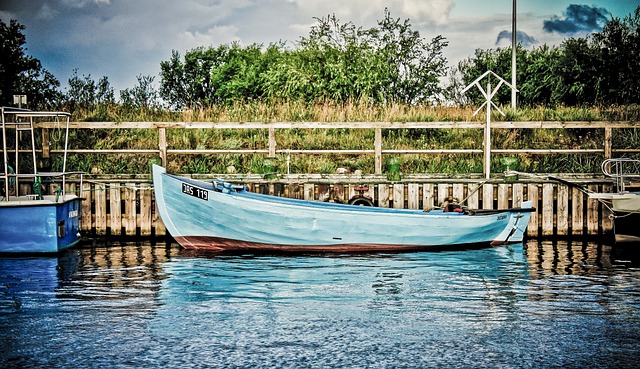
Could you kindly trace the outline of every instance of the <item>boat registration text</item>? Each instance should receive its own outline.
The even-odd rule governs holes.
[[[206,201],[208,201],[208,191],[186,183],[182,183],[182,192],[184,193]]]

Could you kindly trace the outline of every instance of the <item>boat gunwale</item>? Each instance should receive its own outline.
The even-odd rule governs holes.
[[[392,214],[398,214],[408,216],[416,216],[423,217],[427,216],[448,217],[474,217],[493,216],[499,214],[509,213],[532,212],[537,210],[533,207],[519,207],[504,209],[470,209],[465,212],[448,212],[441,209],[424,210],[418,209],[392,208],[361,206],[356,206],[348,204],[299,199],[270,195],[252,192],[243,187],[240,191],[229,190],[228,192],[221,192],[213,182],[207,182],[196,179],[188,178],[166,172],[161,175],[165,175],[179,182],[182,182],[211,191],[216,194],[234,196],[239,199],[260,203],[278,204],[279,206],[301,208],[299,207],[310,208],[309,207],[335,211],[340,212],[364,214],[377,214],[381,215]]]
[[[5,207],[28,206],[44,206],[59,205],[78,200],[84,199],[75,195],[64,195],[59,201],[55,201],[55,195],[46,195],[44,199],[29,199],[25,197],[21,196],[17,199],[10,196],[8,200],[5,198],[0,198],[0,208]]]

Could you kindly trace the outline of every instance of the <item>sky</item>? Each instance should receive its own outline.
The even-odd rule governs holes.
[[[43,66],[61,82],[63,90],[76,69],[79,76],[89,76],[96,82],[105,75],[116,92],[137,86],[137,76],[153,76],[155,86],[159,84],[160,62],[169,60],[174,49],[182,55],[197,47],[215,47],[233,42],[248,45],[255,43],[266,45],[282,41],[293,47],[300,38],[308,36],[311,26],[317,23],[316,19],[335,14],[342,23],[350,22],[364,28],[375,27],[388,7],[392,18],[409,19],[413,29],[428,41],[440,34],[450,43],[443,51],[451,67],[461,60],[473,56],[475,50],[507,46],[511,44],[512,0],[180,0],[1,0],[0,5],[0,20],[8,24],[12,18],[25,26],[26,54],[40,60]],[[588,33],[600,31],[605,22],[613,17],[623,18],[631,14],[640,4],[639,0],[517,0],[517,36],[524,46],[558,45],[567,37],[583,37]]]

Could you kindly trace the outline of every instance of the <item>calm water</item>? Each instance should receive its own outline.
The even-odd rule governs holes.
[[[446,252],[344,256],[216,256],[186,252],[173,245],[87,245],[56,257],[0,258],[0,367],[93,368],[202,368],[207,367],[264,368],[551,368],[637,368],[640,345],[640,257],[637,252],[621,251],[602,244],[529,241],[526,245]]]

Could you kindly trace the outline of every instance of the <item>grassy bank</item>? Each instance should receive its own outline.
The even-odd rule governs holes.
[[[73,121],[184,121],[243,122],[247,121],[268,122],[348,122],[389,121],[394,122],[485,121],[485,113],[473,116],[474,109],[468,108],[392,105],[384,106],[359,103],[336,105],[328,103],[308,104],[295,102],[270,104],[257,102],[178,111],[126,111],[117,106],[101,107],[91,111],[74,112]],[[374,155],[289,155],[280,155],[272,160],[261,154],[202,155],[173,155],[169,157],[169,170],[184,173],[287,173],[335,173],[339,168],[366,173],[374,173]],[[554,149],[601,148],[604,138],[602,129],[496,129],[491,132],[493,148],[510,149],[532,148],[539,149]],[[385,129],[383,133],[384,149],[482,149],[483,131],[477,129]],[[168,129],[167,134],[168,145],[173,149],[210,149],[247,150],[266,149],[268,144],[267,130],[251,129],[232,130]],[[374,133],[371,129],[294,129],[277,129],[278,148],[299,149],[373,149]],[[494,110],[492,121],[639,121],[640,106],[600,108],[562,108],[504,109],[505,117]],[[505,167],[505,157],[510,161],[510,169],[527,172],[582,173],[597,173],[603,157],[598,154],[570,155],[545,155],[521,154],[516,156],[493,155],[492,172],[501,172]],[[157,132],[153,130],[85,130],[72,131],[72,148],[119,149],[157,148]],[[418,155],[406,154],[398,157],[403,173],[430,173],[461,174],[482,172],[482,156],[467,154]],[[96,173],[131,174],[148,172],[150,163],[160,161],[155,155],[95,154],[71,155],[69,163],[71,168]],[[631,129],[615,131],[614,146],[620,148],[640,148],[640,131]]]

